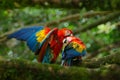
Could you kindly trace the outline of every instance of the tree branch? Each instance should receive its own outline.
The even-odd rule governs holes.
[[[112,12],[110,11],[104,11],[100,12],[102,11],[99,11],[95,12],[88,12],[82,15],[79,14],[79,13],[71,15],[70,15],[59,20],[57,20],[46,23],[46,26],[56,25],[66,21],[78,20],[82,18],[88,18],[98,15],[106,15]]]
[[[50,8],[48,7],[61,8],[66,8],[70,9],[71,8],[80,9],[85,8],[89,10],[93,9],[92,10],[100,8],[102,10],[115,10],[113,9],[117,10],[118,9],[119,11],[120,7],[120,2],[119,0],[115,1],[111,0],[94,0],[96,1],[88,0],[65,0],[67,1],[63,0],[15,0],[17,1],[11,0],[12,1],[4,0],[4,1],[2,0],[0,1],[1,3],[0,7],[5,9],[8,8],[17,8],[15,7],[19,8],[29,6],[34,6],[38,5],[36,6],[43,7],[41,6],[45,7]],[[107,7],[106,5],[107,3]]]
[[[80,32],[86,32],[84,31],[89,30],[95,27],[100,24],[105,23],[118,17],[119,15],[120,17],[120,12],[114,12],[112,13],[111,13],[106,16],[102,17],[94,22],[94,23],[89,24],[85,26],[83,26],[85,27],[81,29],[81,28],[78,29],[74,31],[74,34],[78,34]]]
[[[49,27],[53,25],[60,24],[62,22],[68,21],[71,20],[77,20],[81,18],[87,18],[92,17],[98,15],[105,15],[111,13],[110,11],[105,11],[101,12],[97,11],[99,12],[90,12],[86,13],[82,16],[79,14],[70,15],[66,17],[56,21],[53,21],[45,23],[45,26],[49,26]],[[7,32],[0,36],[0,42],[2,42],[6,41],[7,38],[6,37],[10,34],[22,28],[23,27],[19,28],[18,28],[14,30],[10,31]],[[34,24],[34,26],[37,25],[38,26],[42,23],[38,24]]]
[[[82,80],[109,80],[113,79],[113,80],[115,79],[116,80],[120,79],[119,74],[120,74],[120,70],[119,65],[112,64],[107,66],[105,66],[98,68],[92,68],[76,67],[62,67],[58,65],[48,64],[44,64],[32,63],[28,61],[24,60],[18,60],[14,59],[16,60],[0,60],[0,79],[3,80],[9,80],[7,79],[14,80],[22,80],[20,79],[27,80],[46,80],[50,79],[57,80],[79,80],[77,79]]]
[[[115,42],[111,44],[101,48],[99,50],[93,51],[95,52],[90,55],[86,57],[88,58],[86,59],[90,59],[96,56],[102,52],[105,51],[109,52],[108,51],[114,48],[120,47],[120,42],[118,41],[119,42]]]
[[[97,58],[91,59],[86,59],[83,61],[82,66],[92,68],[96,68],[109,64],[115,64],[120,65],[120,53],[118,52],[111,54],[102,58],[99,58],[95,59]]]

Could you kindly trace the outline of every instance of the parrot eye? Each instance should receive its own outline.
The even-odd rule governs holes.
[[[67,39],[65,39],[64,38],[63,43],[67,43]]]

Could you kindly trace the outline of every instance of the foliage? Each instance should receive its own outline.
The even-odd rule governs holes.
[[[1,18],[0,25],[1,23],[0,33],[2,34],[7,31],[12,30],[16,29],[14,28],[22,27],[27,25],[27,26],[35,24],[40,23],[44,25],[45,25],[45,22],[53,21],[54,20],[61,19],[61,17],[65,17],[67,15],[71,15],[73,10],[72,9],[67,12],[65,9],[49,9],[51,8],[46,9],[42,8],[40,9],[36,7],[27,7],[20,9],[16,9],[10,10],[12,9],[5,10],[1,10],[2,13],[0,13],[1,14]],[[119,35],[117,31],[114,29],[118,28],[114,25],[116,24],[115,22],[119,20],[119,19],[117,20],[112,22],[108,22],[105,24],[98,25],[98,27],[94,28],[91,30],[87,32],[78,34],[78,35],[85,43],[88,49],[88,52],[93,53],[94,53],[94,50],[98,50],[100,47],[111,44],[112,42],[119,41],[118,36],[117,38],[113,38],[118,35]],[[5,55],[11,52],[19,54],[19,55],[16,56],[20,56],[20,54],[23,58],[27,58],[27,59],[32,56],[30,51],[29,51],[24,43],[13,41],[14,45],[15,44],[12,48],[12,52],[11,49],[10,50],[12,44],[10,44],[8,43],[12,43],[10,41],[6,42],[9,44],[5,45],[4,44],[5,48],[3,45],[0,46],[3,47],[0,52],[3,52],[0,54],[3,54],[4,52]],[[53,25],[53,27],[57,27],[56,26],[60,28],[65,27],[69,28],[73,30],[77,29],[77,26],[78,28],[80,24],[84,26],[95,21],[97,18],[101,18],[96,16],[95,17],[89,18],[83,18],[77,21],[69,21],[61,23],[58,25]],[[86,11],[87,10],[83,9],[78,13],[81,14],[81,15],[85,13]],[[34,58],[32,58],[33,61],[35,57],[34,55]],[[115,35],[114,33],[115,31],[116,33]],[[9,48],[7,47],[8,45],[9,47]],[[93,45],[95,46],[90,46]],[[4,17],[4,21],[3,19]],[[114,34],[114,36],[112,35]],[[21,44],[21,48],[20,46]],[[104,51],[103,53],[105,53]],[[98,44],[95,44],[96,43]],[[5,49],[5,52],[4,50]],[[25,52],[22,52],[23,51]]]
[[[29,2],[26,0],[19,4],[19,0],[17,0],[13,3],[10,3],[15,0],[11,0],[11,2],[10,2],[6,0],[3,0],[1,5],[0,3],[0,7],[4,9],[0,9],[0,41],[2,40],[1,36],[12,30],[15,30],[19,28],[25,27],[29,27],[35,25],[41,25],[45,26],[48,22],[49,23],[60,20],[67,17],[68,16],[73,16],[79,13],[80,17],[80,18],[75,20],[69,19],[71,20],[66,20],[62,22],[58,22],[58,24],[54,24],[48,27],[54,28],[55,27],[61,28],[65,27],[75,31],[79,28],[80,29],[82,29],[86,27],[86,25],[93,23],[102,17],[105,16],[109,15],[109,13],[112,13],[116,11],[119,7],[119,0],[115,0],[107,1],[109,0],[104,1],[105,3],[103,7],[102,6],[94,7],[95,8],[89,6],[89,11],[87,6],[83,7],[75,9],[75,8],[70,9],[62,8],[50,8],[52,7],[44,8],[40,6],[42,5],[35,4],[34,5],[23,4]],[[57,65],[48,65],[46,64],[44,65],[36,63],[37,62],[36,57],[33,52],[30,51],[26,44],[26,43],[13,39],[10,40],[6,40],[2,42],[0,42],[0,79],[4,79],[4,80],[9,78],[11,80],[15,79],[17,80],[21,80],[22,77],[25,80],[31,80],[35,79],[36,80],[43,79],[45,80],[51,78],[51,76],[54,77],[59,80],[64,80],[68,78],[68,77],[72,77],[70,78],[76,80],[79,78],[82,80],[87,80],[91,78],[95,78],[92,75],[100,76],[104,77],[103,80],[107,80],[108,79],[104,79],[108,77],[109,80],[110,78],[108,73],[109,72],[113,73],[113,77],[115,73],[117,75],[119,75],[119,71],[118,73],[116,69],[115,72],[112,72],[112,69],[110,69],[106,68],[107,64],[107,60],[103,60],[103,62],[106,61],[105,65],[94,70],[97,71],[91,75],[91,73],[87,70],[85,66],[78,68],[79,67],[65,68],[65,69],[62,67]],[[100,24],[96,26],[91,29],[88,28],[86,31],[80,32],[79,33],[75,35],[81,39],[86,45],[88,53],[86,57],[83,58],[85,61],[90,59],[94,61],[104,57],[106,57],[117,52],[119,53],[120,48],[120,27],[119,29],[120,23],[120,16],[118,16],[110,21]],[[90,13],[93,12],[99,12],[98,14],[83,16],[87,13]],[[109,12],[106,14],[102,14],[101,16],[101,12],[104,12],[103,9]],[[52,74],[51,70],[51,66],[56,70]],[[109,59],[112,60],[110,65],[111,67],[111,64],[116,64],[114,61],[114,59]],[[61,59],[61,54],[57,61],[58,65]],[[93,6],[97,5],[99,3],[94,2]],[[115,10],[115,11],[109,11],[107,10]],[[101,59],[100,64],[102,64],[102,60]],[[56,71],[60,71],[61,69],[61,73],[60,73]],[[64,71],[65,70],[68,72],[63,73]],[[27,74],[20,74],[24,72]],[[8,60],[8,62],[7,62],[3,60]],[[29,59],[29,62],[25,61]],[[115,59],[115,61],[118,60],[120,59]],[[76,76],[71,76],[71,75],[75,75]],[[35,67],[31,66],[35,65]],[[108,63],[110,63],[109,60]],[[96,78],[99,79],[99,77]],[[53,0],[56,1],[58,0]],[[2,58],[4,57],[5,59]],[[95,62],[93,65],[94,66]],[[10,66],[5,66],[8,65]],[[57,75],[59,76],[54,76]],[[24,77],[27,76],[29,77]],[[35,77],[38,76],[40,77]],[[30,61],[30,65],[29,64]]]

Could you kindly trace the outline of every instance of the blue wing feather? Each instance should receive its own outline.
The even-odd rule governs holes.
[[[15,37],[19,40],[23,40],[24,41],[28,39],[32,34],[33,33],[27,32],[25,34],[24,32],[22,36],[22,34]]]
[[[40,49],[46,41],[49,37],[50,39],[50,35],[56,30],[58,29],[54,29],[49,32],[46,36],[46,38],[41,41],[43,42],[37,42],[36,32],[37,33],[39,31],[44,29],[43,26],[32,26],[34,27],[24,28],[14,33],[9,35],[8,38],[17,38],[15,39],[26,41],[28,46],[30,49],[31,51],[32,49],[32,51],[37,53],[38,49],[39,51]]]
[[[72,58],[77,56],[81,56],[81,54],[74,49],[71,49],[64,52],[67,54],[66,58]]]
[[[81,52],[81,53],[75,50],[76,49],[71,49],[69,50],[68,50],[63,53],[64,55],[62,56],[65,56],[65,59],[71,58],[79,56],[83,56],[87,53],[86,52],[85,50]]]
[[[29,28],[24,28],[14,33],[9,35],[8,38],[15,38],[19,40],[23,40],[26,41],[30,36],[38,31],[43,29],[43,26],[40,26],[36,27],[38,26],[34,26]]]
[[[29,48],[34,52],[37,50],[38,46],[36,45],[41,44],[37,42],[36,37],[36,32],[37,32],[44,29],[43,26],[35,26],[28,28],[24,28],[14,33],[9,35],[8,38],[17,38],[15,39],[26,41]]]
[[[36,40],[36,37],[34,33],[33,36],[32,34],[28,40],[27,39],[27,44],[32,51],[35,52],[36,51],[36,47],[34,45],[38,43]]]
[[[73,47],[72,46],[74,45],[69,44],[69,46],[68,44],[62,52],[62,58],[64,59],[68,59],[73,58],[79,56],[84,56],[86,54],[86,50],[84,49],[80,52],[79,52]]]

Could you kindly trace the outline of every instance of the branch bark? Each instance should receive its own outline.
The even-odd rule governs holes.
[[[81,29],[81,28],[78,29],[74,31],[74,34],[78,34],[80,32],[86,32],[84,31],[89,30],[95,27],[100,24],[105,23],[112,20],[116,18],[120,15],[120,12],[114,12],[112,13],[111,13],[106,16],[102,17],[94,22],[94,23],[89,24],[85,26],[83,26],[85,27]]]
[[[103,16],[101,15],[106,15],[112,12],[110,11],[104,11],[100,12],[102,11],[99,11],[95,12],[88,12],[82,15],[79,14],[79,13],[71,15],[70,15],[59,20],[57,20],[46,23],[46,26],[56,25],[66,21],[78,20],[82,18],[88,18],[98,15]]]
[[[33,63],[23,60],[0,60],[0,79],[3,80],[22,80],[20,79],[27,80],[46,80],[50,79],[55,80],[84,80],[111,80],[111,79],[115,80],[119,80],[120,78],[119,73],[120,75],[120,68],[119,68],[120,66],[118,65],[113,64],[111,65],[98,68],[93,68],[95,69],[91,68],[77,67],[62,67],[58,65],[56,65],[50,64],[52,65],[47,64],[43,64]]]
[[[94,51],[94,53],[93,53],[86,58],[89,59],[90,59],[96,56],[100,53],[104,51],[108,51],[107,52],[112,49],[115,48],[120,47],[120,42],[118,41],[119,42],[115,42],[111,44],[101,48],[98,50]]]
[[[111,0],[94,0],[96,1],[90,0],[65,0],[67,1],[61,0],[15,0],[17,1],[12,0],[10,1],[6,0],[2,0],[0,1],[1,3],[0,7],[5,8],[5,9],[8,8],[17,8],[15,7],[19,8],[29,6],[36,6],[36,5],[40,7],[43,7],[41,6],[45,7],[50,8],[48,7],[61,8],[66,8],[70,9],[71,8],[75,8],[80,9],[85,8],[89,10],[97,9],[100,8],[102,10],[115,10],[113,9],[117,10],[118,9],[119,11],[120,7],[120,2],[119,0],[115,1]]]
[[[120,53],[118,52],[111,54],[102,58],[97,59],[93,58],[95,59],[86,59],[84,62],[83,60],[82,66],[90,68],[98,68],[105,65],[111,64],[115,64],[120,65]]]
[[[23,27],[19,28],[18,28],[14,30],[10,31],[7,32],[0,36],[0,41],[1,43],[6,41],[7,40],[7,36],[12,33],[22,28]]]

